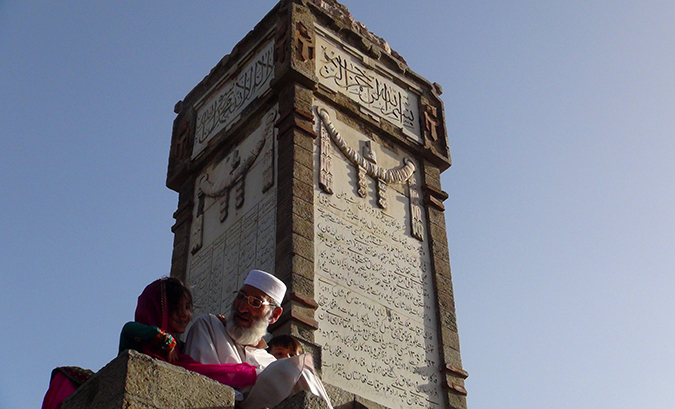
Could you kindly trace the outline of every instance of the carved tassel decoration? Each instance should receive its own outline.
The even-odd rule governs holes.
[[[330,139],[325,127],[320,124],[320,171],[319,184],[321,189],[326,193],[331,194],[333,193],[332,184],[332,179],[333,177],[332,172]]]
[[[239,183],[235,184],[235,207],[238,209],[242,207],[244,203],[245,199],[245,184],[246,174],[243,174],[240,179]]]
[[[221,223],[225,221],[227,219],[229,210],[229,201],[230,191],[231,190],[227,189],[223,192],[223,196],[222,196],[219,201],[220,207],[219,212],[220,210],[220,214],[219,219]]]
[[[365,198],[367,195],[367,182],[366,175],[367,177],[366,169],[360,166],[358,166],[358,187],[357,192],[360,197]]]
[[[417,189],[417,183],[413,174],[408,180],[411,221],[411,235],[420,241],[424,241],[424,228],[422,220],[422,208],[421,197]]]
[[[335,128],[326,109],[317,107],[316,111],[320,121],[321,150],[320,155],[321,159],[320,182],[321,189],[328,193],[332,193],[332,175],[330,171],[330,156],[326,153],[330,152],[330,143],[334,143],[345,156],[357,169],[358,182],[357,193],[360,197],[366,198],[368,192],[367,175],[377,180],[377,199],[379,207],[386,209],[388,205],[386,195],[388,183],[401,184],[408,182],[411,219],[411,235],[420,241],[424,241],[424,226],[422,218],[423,207],[414,174],[416,168],[414,162],[408,158],[403,158],[403,165],[391,168],[383,168],[377,165],[375,154],[369,140],[365,145],[362,154],[350,147]]]
[[[264,193],[270,189],[274,184],[273,148],[267,150],[263,158],[263,164],[264,168],[263,173],[263,185],[262,192]]]
[[[379,178],[377,179],[378,195],[378,204],[382,209],[386,209],[387,207],[387,199],[386,197],[387,185],[385,181]]]
[[[197,214],[193,223],[192,232],[191,243],[191,251],[193,255],[202,248],[203,242],[203,235],[204,217],[203,215],[205,198],[203,194],[198,194],[198,199]]]

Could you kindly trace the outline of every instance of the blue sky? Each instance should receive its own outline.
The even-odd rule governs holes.
[[[674,294],[675,290],[675,159],[675,29],[675,3],[668,1],[634,2],[624,1],[344,1],[356,19],[390,43],[418,74],[442,85],[453,165],[441,178],[450,197],[445,203],[463,363],[470,375],[466,383],[469,408],[675,408]],[[39,408],[53,366],[77,365],[97,370],[116,356],[120,328],[133,317],[136,298],[147,283],[169,272],[173,236],[170,229],[178,195],[164,187],[174,106],[274,5],[273,1],[243,2],[25,2],[0,0],[0,141],[0,258],[3,341],[0,357],[0,408]]]

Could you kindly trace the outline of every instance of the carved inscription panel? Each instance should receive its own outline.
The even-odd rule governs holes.
[[[393,79],[395,74],[371,60],[352,47],[340,44],[327,30],[317,26],[316,31],[317,55],[316,74],[320,83],[333,91],[343,93],[361,105],[362,111],[376,118],[384,118],[401,128],[405,134],[418,143],[422,143],[420,128],[418,95],[408,88],[395,83]]]
[[[239,118],[239,114],[257,97],[265,93],[269,88],[270,82],[274,75],[274,42],[272,41],[265,46],[239,73],[236,77],[231,79],[217,92],[205,101],[198,103],[194,145],[192,157],[193,159],[201,153],[207,145],[209,140],[221,130],[229,126]]]
[[[444,400],[441,385],[438,335],[436,331],[436,314],[428,244],[428,240],[421,241],[412,236],[410,219],[409,190],[395,184],[386,190],[387,208],[381,208],[375,195],[359,196],[359,176],[349,159],[335,148],[331,155],[332,194],[321,188],[319,182],[321,142],[318,137],[315,146],[315,261],[315,293],[319,307],[317,314],[319,329],[316,333],[316,342],[322,345],[322,367],[324,381],[391,408],[442,408]],[[334,110],[322,105],[333,119],[332,123],[348,145],[355,149],[365,146],[381,166],[390,168],[404,162],[404,154],[390,150],[367,137],[339,121]],[[422,185],[418,171],[412,177],[416,178],[415,186]]]
[[[232,293],[240,288],[246,275],[252,268],[274,271],[276,232],[276,193],[275,162],[276,154],[274,121],[277,115],[276,107],[264,116],[260,127],[250,135],[225,158],[209,166],[197,180],[190,244],[187,278],[195,299],[195,316],[204,313],[224,313],[228,311],[232,300]]]

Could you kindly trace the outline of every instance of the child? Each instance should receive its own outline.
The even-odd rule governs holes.
[[[192,296],[190,290],[178,279],[170,277],[159,279],[147,286],[139,298],[135,316],[135,321],[127,323],[123,328],[120,338],[119,353],[127,349],[133,349],[163,360],[173,363],[179,360],[178,355],[182,350],[182,344],[176,337],[183,333],[191,319],[192,303]]]
[[[270,340],[268,344],[268,352],[276,358],[278,359],[287,358],[294,356],[300,355],[303,353],[303,349],[296,339],[289,335],[279,335]]]
[[[156,358],[167,361],[173,364],[198,373],[235,388],[241,388],[254,384],[257,378],[255,367],[247,363],[233,363],[209,365],[200,363],[194,360],[189,356],[182,353],[182,342],[176,342],[177,337],[184,332],[191,318],[192,302],[192,296],[188,288],[179,280],[175,278],[163,278],[148,285],[139,297],[134,322],[129,322],[124,326],[120,339],[120,353],[127,349],[134,349]]]

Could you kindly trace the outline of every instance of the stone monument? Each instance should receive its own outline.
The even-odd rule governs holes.
[[[465,372],[461,364],[442,201],[448,196],[440,187],[440,174],[451,165],[440,86],[417,75],[388,44],[354,20],[346,8],[333,0],[281,0],[185,98],[176,104],[167,180],[167,186],[179,193],[171,274],[192,287],[197,313],[227,311],[247,272],[255,267],[273,273],[287,284],[289,291],[283,305],[284,313],[272,331],[294,335],[311,351],[335,406],[403,408],[466,408]]]

